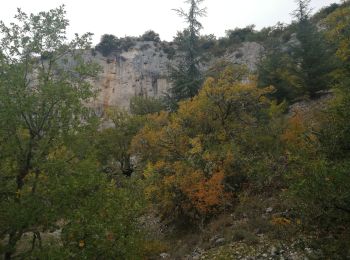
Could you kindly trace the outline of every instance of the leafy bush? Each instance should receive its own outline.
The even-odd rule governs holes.
[[[131,150],[139,156],[140,161],[145,167],[144,173],[148,186],[145,191],[148,198],[155,202],[164,218],[178,223],[188,221],[199,225],[233,203],[234,196],[239,192],[247,178],[243,157],[245,152],[250,153],[249,140],[258,125],[266,119],[269,103],[267,99],[261,97],[269,93],[272,89],[258,89],[254,82],[242,83],[241,81],[246,75],[240,70],[233,67],[226,69],[217,79],[209,78],[200,93],[191,100],[180,102],[178,112],[171,115],[164,112],[150,117],[149,122],[136,136],[133,141]]]
[[[137,38],[131,37],[119,38],[113,35],[109,34],[106,34],[101,37],[100,43],[97,44],[95,48],[96,51],[100,52],[103,56],[107,56],[113,52],[118,52],[127,51],[132,47],[135,45],[136,39]]]
[[[247,41],[254,41],[255,32],[254,29],[255,25],[250,25],[244,28],[237,28],[233,30],[228,30],[227,29],[226,34],[231,44],[232,43],[238,44]]]
[[[167,58],[169,59],[173,59],[174,58],[176,53],[176,49],[170,44],[163,44],[162,42],[162,50],[165,51],[163,52],[167,54]]]
[[[135,115],[144,115],[156,113],[161,111],[165,109],[165,107],[162,101],[162,100],[152,97],[135,96],[131,98],[130,103],[130,112]]]
[[[140,35],[140,40],[143,41],[149,41],[160,42],[160,39],[159,34],[156,33],[152,30],[148,30],[150,31],[146,31],[141,37]]]

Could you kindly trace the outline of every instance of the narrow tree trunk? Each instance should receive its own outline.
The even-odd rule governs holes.
[[[19,238],[18,234],[15,233],[17,232],[10,232],[9,237],[9,238],[6,251],[5,250],[4,259],[7,260],[11,260],[12,258],[12,256],[15,251],[15,247],[17,242]]]

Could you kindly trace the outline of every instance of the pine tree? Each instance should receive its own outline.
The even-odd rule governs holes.
[[[310,0],[297,0],[298,8],[292,13],[297,20],[296,36],[299,42],[299,44],[293,47],[293,53],[297,66],[296,71],[301,83],[303,92],[311,97],[315,97],[318,91],[324,90],[330,87],[330,79],[329,74],[332,69],[331,55],[327,49],[323,35],[318,29],[310,20],[311,9],[309,7]]]
[[[199,59],[200,55],[198,49],[200,31],[203,27],[197,18],[205,16],[206,12],[206,8],[200,8],[199,5],[205,0],[188,0],[186,1],[190,6],[188,13],[181,9],[174,9],[179,16],[184,18],[188,26],[180,37],[180,48],[183,52],[179,65],[171,68],[170,78],[172,82],[172,86],[169,94],[171,103],[176,107],[176,103],[180,100],[193,97],[197,94],[202,82],[202,74],[199,69]]]

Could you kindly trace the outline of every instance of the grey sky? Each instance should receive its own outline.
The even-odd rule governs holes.
[[[96,45],[102,34],[113,34],[119,37],[127,35],[134,36],[140,35],[147,30],[151,29],[160,34],[162,40],[170,40],[175,36],[177,31],[182,29],[185,25],[181,19],[171,9],[182,7],[186,7],[183,0],[84,0],[6,0],[1,4],[0,15],[0,19],[5,22],[9,22],[16,12],[17,7],[28,13],[33,13],[54,8],[62,4],[66,4],[67,17],[70,21],[69,34],[77,33],[91,32],[95,34],[93,40]],[[203,34],[214,34],[219,37],[225,35],[225,30],[237,27],[244,27],[250,24],[255,24],[258,29],[276,24],[279,21],[287,23],[291,21],[291,13],[296,7],[294,0],[206,0],[203,5],[207,8],[207,16],[201,19],[204,27]],[[322,7],[335,2],[339,3],[339,0],[311,0],[311,6],[315,12]]]

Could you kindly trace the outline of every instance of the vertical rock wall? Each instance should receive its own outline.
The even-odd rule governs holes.
[[[96,62],[102,67],[102,71],[93,84],[99,92],[97,99],[90,104],[96,110],[98,114],[103,115],[108,107],[119,107],[129,110],[130,100],[133,96],[138,95],[153,97],[160,97],[169,89],[170,83],[167,78],[168,76],[168,66],[175,60],[169,60],[159,44],[154,42],[137,42],[135,46],[127,51],[105,57],[98,53],[94,55],[88,54],[88,58]],[[216,57],[206,64],[203,64],[202,69],[204,70],[209,66],[213,65],[217,60],[222,59],[229,61],[235,64],[246,64],[250,70],[254,70],[258,59],[263,50],[262,46],[256,43],[244,43],[239,48],[226,54],[221,58]]]
[[[138,95],[153,97],[159,97],[169,88],[170,84],[167,79],[168,67],[169,61],[163,51],[152,42],[138,42],[135,47],[125,52],[104,57],[98,53],[91,58],[101,66],[102,71],[96,80],[93,84],[99,91],[98,97],[91,105],[95,107],[101,114],[109,107],[113,107],[117,106],[127,109],[129,108],[130,100],[133,96]]]

